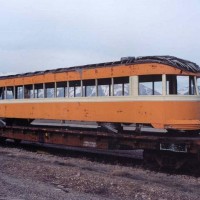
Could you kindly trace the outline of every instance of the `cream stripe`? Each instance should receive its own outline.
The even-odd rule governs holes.
[[[179,96],[175,95],[171,96],[159,96],[153,95],[155,96],[125,96],[115,97],[111,96],[107,97],[84,97],[64,98],[50,98],[26,99],[18,99],[12,100],[14,99],[8,100],[0,100],[0,104],[4,104],[21,103],[48,103],[53,102],[51,103],[60,102],[130,102],[137,101],[135,102],[142,101],[185,101],[194,102],[192,101],[200,102],[200,96]]]

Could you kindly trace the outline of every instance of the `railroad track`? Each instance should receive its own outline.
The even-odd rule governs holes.
[[[186,166],[182,168],[177,170],[169,168],[161,168],[155,163],[149,163],[144,162],[143,157],[143,150],[101,150],[88,148],[68,147],[58,145],[46,144],[36,143],[24,141],[20,142],[22,143],[17,144],[12,140],[9,139],[0,143],[1,147],[10,148],[18,148],[22,149],[26,151],[34,152],[42,154],[49,154],[60,157],[70,157],[74,158],[85,159],[96,162],[109,164],[135,167],[139,167],[144,169],[153,171],[157,172],[161,172],[171,174],[180,174],[198,177],[200,177],[200,173],[199,166]]]
[[[200,140],[199,135],[193,135],[193,137],[179,136],[174,135],[173,140],[174,145],[171,145],[171,138],[166,134],[144,132],[141,134],[114,134],[97,130],[77,129],[61,129],[57,127],[51,128],[32,126],[34,127],[16,126],[5,126],[0,128],[0,135],[2,140],[7,139],[4,145],[8,147],[19,147],[31,151],[49,153],[60,156],[66,156],[84,158],[94,161],[115,164],[134,166],[138,165],[148,167],[154,170],[159,170],[165,168],[172,168],[172,171],[176,171],[184,165],[190,165],[187,169],[195,169],[199,174],[199,167],[196,167],[197,158],[195,154],[189,154],[188,150],[195,151],[199,150]],[[143,160],[143,150],[132,150],[135,149],[145,149],[144,156]],[[164,148],[163,151],[158,151],[160,147]],[[16,142],[14,143],[10,142],[12,138]],[[176,153],[172,152],[176,150]]]

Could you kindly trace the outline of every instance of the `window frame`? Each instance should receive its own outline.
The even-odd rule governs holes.
[[[138,96],[163,96],[164,92],[163,91],[163,78],[162,74],[153,74],[151,75],[138,75],[138,81],[137,86],[138,86],[137,90],[138,88]],[[143,84],[147,83],[152,84],[152,88],[148,88],[153,91],[152,92],[151,94],[144,94],[140,93],[142,92],[140,87],[140,83],[142,86],[142,82]],[[156,83],[161,83],[160,90],[161,88],[161,93],[159,94],[155,94],[155,92],[159,93],[159,91],[156,91],[155,86]],[[134,94],[134,91],[133,92]]]
[[[166,83],[165,81],[166,87],[166,96],[196,96],[198,95],[197,86],[196,76],[192,75],[173,74],[166,74]],[[183,77],[188,77],[188,94],[178,94],[178,86],[180,85],[180,81],[178,80],[179,76],[180,78]],[[192,83],[190,82],[193,82],[193,93],[195,94],[192,94],[192,85],[191,87]],[[171,87],[169,84],[168,86],[168,81],[170,81],[170,78],[172,83],[169,82],[170,85],[171,83]],[[170,90],[173,90],[172,94],[170,94]],[[172,80],[173,79],[175,80]]]

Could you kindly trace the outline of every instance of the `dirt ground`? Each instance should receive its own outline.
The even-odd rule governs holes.
[[[139,200],[158,199],[163,200],[167,199],[196,200],[200,198],[200,178],[184,175],[173,175],[147,170],[140,167],[130,167],[117,165],[105,164],[96,162],[92,162],[84,158],[61,157],[42,152],[32,152],[21,149],[4,147],[0,146],[0,200],[6,199],[9,200],[57,199],[86,200],[112,200],[127,200],[134,199]]]

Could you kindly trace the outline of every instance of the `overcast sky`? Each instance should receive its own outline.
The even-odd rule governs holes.
[[[18,73],[39,70],[49,69],[101,62],[118,60],[124,56],[166,55],[171,55],[190,60],[200,65],[200,0],[55,0],[0,0],[0,72],[6,73],[11,72]]]

